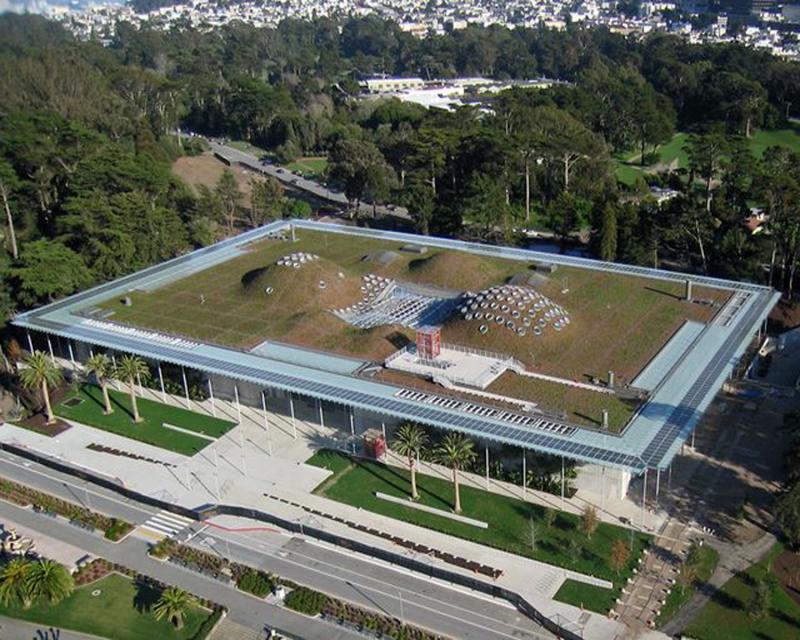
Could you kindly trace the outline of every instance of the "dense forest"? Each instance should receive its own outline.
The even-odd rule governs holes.
[[[199,151],[177,135],[180,130],[247,140],[285,161],[309,153],[329,156],[328,181],[342,188],[350,199],[406,204],[420,232],[517,242],[521,226],[549,229],[564,246],[579,235],[599,257],[771,283],[791,294],[800,249],[800,159],[789,149],[775,147],[756,157],[747,143],[754,130],[787,127],[800,112],[800,65],[735,45],[693,45],[663,33],[636,41],[598,29],[539,30],[474,27],[420,40],[373,16],[345,21],[286,21],[274,29],[257,29],[238,22],[203,33],[188,27],[163,32],[121,24],[111,44],[78,41],[58,25],[37,17],[0,17],[0,199],[3,205],[0,318],[211,242],[245,224],[282,214],[284,209],[264,206],[262,217],[230,209],[230,184],[196,194],[170,172],[175,157]],[[365,102],[354,99],[360,78],[377,72],[431,78],[478,75],[500,79],[545,76],[565,81],[546,90],[513,89],[492,97],[489,109],[469,106],[449,113],[390,100]],[[637,151],[643,164],[677,131],[688,132],[688,167],[621,185],[614,172],[614,157]],[[753,236],[741,223],[754,205],[769,217],[765,232]],[[662,204],[647,195],[652,185],[674,188],[680,195]]]

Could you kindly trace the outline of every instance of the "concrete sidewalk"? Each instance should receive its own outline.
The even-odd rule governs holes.
[[[270,412],[265,426],[263,414],[255,409],[217,400],[213,412],[209,401],[188,403],[190,408],[237,421],[241,414],[241,424],[191,458],[97,429],[78,424],[53,439],[10,425],[0,429],[0,440],[31,448],[117,480],[136,491],[191,508],[219,502],[261,509],[291,521],[303,522],[379,548],[408,554],[387,541],[326,518],[312,518],[302,509],[264,496],[270,494],[437,549],[503,570],[497,583],[522,595],[547,616],[580,623],[588,637],[611,639],[626,632],[623,626],[600,615],[552,600],[565,579],[570,578],[596,584],[597,579],[359,509],[317,496],[310,492],[331,473],[302,463],[320,446],[343,448],[349,436],[332,429],[290,418]],[[98,452],[86,448],[90,443],[97,443],[168,463],[173,467]],[[264,524],[226,517],[212,519],[212,524],[228,528],[247,528]],[[555,508],[560,507],[560,498],[527,490],[526,497]],[[496,492],[521,498],[520,488],[493,481],[489,484]],[[474,577],[469,571],[426,556],[417,558]],[[465,473],[465,483],[484,488],[485,479]],[[581,512],[584,502],[574,498],[568,502],[571,512]],[[433,465],[425,465],[426,472],[440,477],[448,472]],[[167,396],[167,403],[187,407],[186,399]],[[161,402],[161,393],[144,389],[144,396]]]

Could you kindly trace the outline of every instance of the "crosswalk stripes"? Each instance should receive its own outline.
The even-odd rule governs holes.
[[[139,526],[140,533],[142,533],[149,537],[159,538],[170,537],[174,537],[194,522],[192,519],[163,510],[149,518],[146,522]]]

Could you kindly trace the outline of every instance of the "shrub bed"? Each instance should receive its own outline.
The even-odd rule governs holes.
[[[243,591],[250,593],[258,597],[263,598],[273,591],[277,581],[275,577],[265,572],[241,565],[236,564],[231,566],[233,577],[236,583],[236,587]]]
[[[311,616],[320,616],[338,624],[345,624],[359,631],[371,632],[382,637],[391,638],[399,640],[442,640],[442,637],[424,630],[404,624],[398,619],[372,612],[362,608],[325,595],[305,587],[297,587],[286,596],[284,603],[286,607],[303,614]]]
[[[104,515],[90,510],[86,508],[10,480],[3,478],[0,481],[0,498],[21,506],[33,505],[34,509],[43,512],[64,517],[74,523],[88,528],[102,530],[107,538],[111,540],[117,540],[126,534],[132,529],[132,525],[126,521]]]
[[[316,616],[321,613],[328,603],[328,597],[323,594],[304,587],[298,587],[293,590],[285,597],[284,602],[285,606],[300,613],[310,616]]]

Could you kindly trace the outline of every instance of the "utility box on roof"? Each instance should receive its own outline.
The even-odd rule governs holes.
[[[422,326],[417,329],[416,335],[417,357],[422,359],[431,360],[436,358],[440,355],[441,349],[441,329],[437,326]]]

